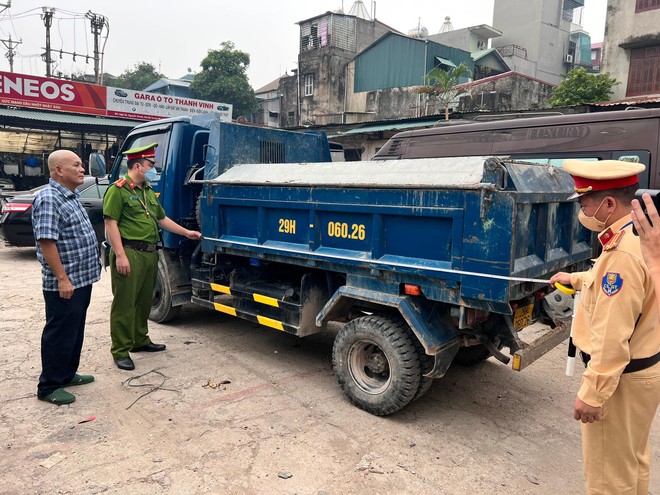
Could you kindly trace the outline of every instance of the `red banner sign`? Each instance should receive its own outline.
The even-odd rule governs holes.
[[[45,110],[80,113],[104,116],[120,117],[137,120],[148,120],[185,115],[193,115],[201,113],[219,113],[222,120],[231,121],[232,105],[206,101],[135,91],[65,80],[5,72],[0,71],[0,105],[23,107]]]

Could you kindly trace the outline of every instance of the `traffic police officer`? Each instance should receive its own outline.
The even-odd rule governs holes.
[[[571,274],[560,272],[551,278],[550,283],[569,284],[582,291],[573,326],[573,341],[582,353],[586,366],[574,406],[574,418],[581,421],[582,445],[587,493],[591,495],[644,495],[648,494],[650,457],[649,446],[650,428],[660,400],[660,331],[653,283],[642,257],[639,238],[632,232],[631,202],[638,187],[637,175],[646,168],[641,164],[610,160],[594,162],[566,159],[564,167],[574,178],[575,192],[570,199],[577,198],[580,204],[579,221],[588,229],[597,232],[602,251],[590,270]]]
[[[110,254],[111,281],[113,296],[110,318],[112,344],[111,352],[118,369],[131,370],[136,368],[128,352],[157,352],[165,350],[165,345],[151,342],[148,333],[147,321],[149,316],[158,268],[157,246],[159,241],[159,227],[197,241],[201,236],[200,232],[186,229],[167,217],[150,184],[156,176],[156,152],[157,142],[146,146],[138,147],[123,152],[127,159],[128,172],[125,177],[115,182],[108,190],[104,198],[103,211],[107,236],[112,248]]]

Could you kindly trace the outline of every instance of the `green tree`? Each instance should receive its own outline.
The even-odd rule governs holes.
[[[250,57],[248,53],[235,49],[234,42],[226,41],[221,44],[221,50],[208,50],[208,54],[201,62],[202,71],[196,75],[190,86],[191,95],[195,98],[226,103],[233,105],[233,117],[235,118],[241,115],[251,115],[259,106],[253,90],[249,83],[246,72],[250,62]]]
[[[615,85],[620,84],[617,80],[603,73],[599,74],[592,74],[587,72],[585,68],[581,67],[570,70],[566,75],[563,81],[557,86],[553,88],[549,105],[551,107],[565,106],[604,101],[609,101]]]
[[[470,74],[469,68],[462,63],[453,69],[446,71],[438,67],[432,69],[423,77],[423,85],[416,88],[414,91],[419,94],[423,94],[427,95],[427,106],[429,100],[438,100],[443,104],[445,112],[445,119],[449,121],[449,105],[453,99],[467,91],[467,88],[457,86],[460,82],[461,77]]]
[[[166,77],[158,72],[153,64],[146,62],[141,62],[128,69],[127,69],[119,76],[112,80],[108,78],[103,81],[105,85],[113,86],[140,91],[157,81]]]

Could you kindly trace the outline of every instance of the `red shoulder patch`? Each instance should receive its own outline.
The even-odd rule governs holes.
[[[126,185],[126,179],[124,178],[122,178],[118,180],[113,184],[116,186],[120,188],[124,186],[125,183]]]
[[[609,251],[615,249],[618,245],[625,234],[627,232],[624,230],[622,230],[616,233],[607,243],[603,245],[603,250],[605,251]]]

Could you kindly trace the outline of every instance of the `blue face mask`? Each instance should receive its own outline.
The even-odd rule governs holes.
[[[151,182],[156,180],[158,175],[156,170],[155,167],[153,167],[145,173],[144,176],[147,181]]]

